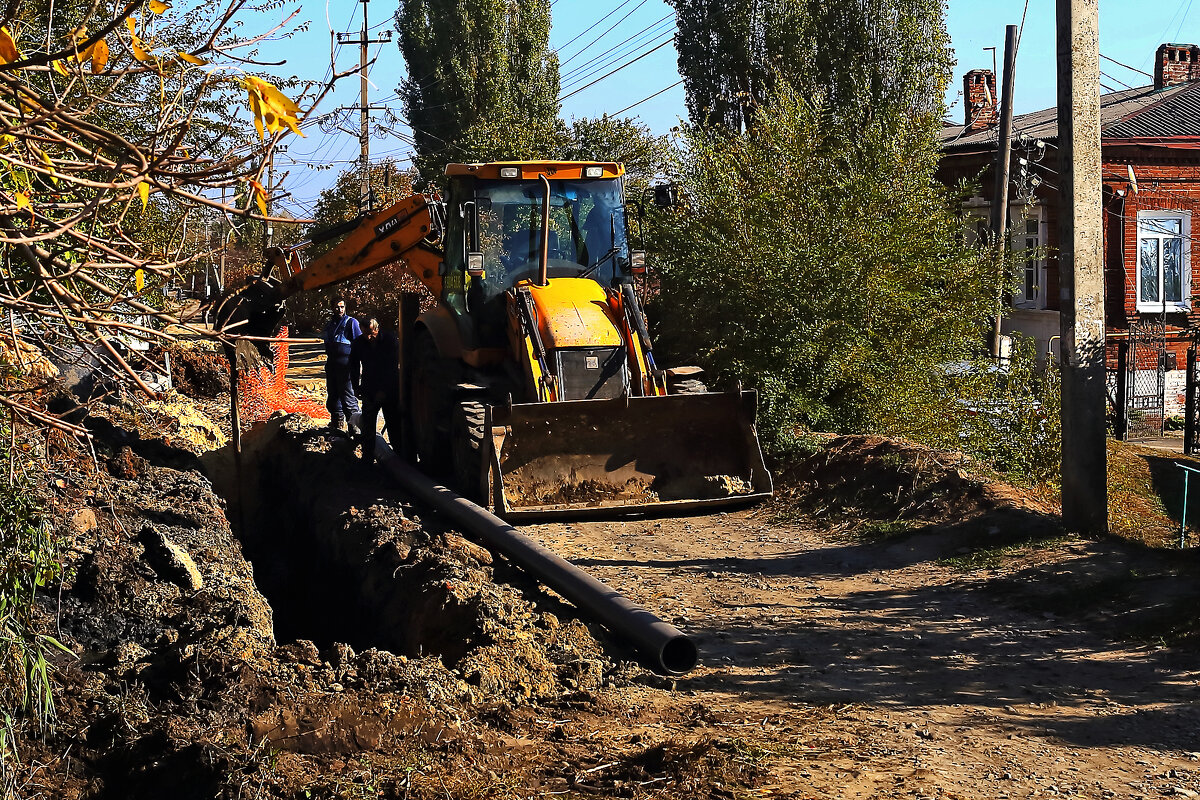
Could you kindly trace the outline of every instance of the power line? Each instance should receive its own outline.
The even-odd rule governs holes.
[[[558,48],[557,51],[561,52],[583,36],[595,26],[600,24],[630,2],[632,0],[623,0],[618,6],[610,11],[595,22],[588,26],[576,36],[565,44]]]
[[[624,108],[615,112],[608,116],[617,116],[629,110],[682,84],[683,80],[681,79],[675,83]]]
[[[632,53],[636,53],[638,49],[650,45],[660,44],[665,41],[672,41],[674,34],[666,31],[653,34],[638,42],[635,46],[625,49],[611,58],[590,68],[572,74],[565,79],[561,79],[560,91],[564,91],[586,81],[591,77],[626,58]]]
[[[1140,69],[1136,68],[1100,53],[1100,58],[1104,59],[1125,68],[1149,78],[1154,79],[1153,75]]]
[[[560,102],[602,81],[660,49],[673,42],[673,37],[672,37],[620,66],[597,79],[569,93],[558,98]]]
[[[580,56],[628,18],[645,4],[648,0],[642,0],[624,16],[589,43],[569,58],[562,62],[563,66],[576,58]]]
[[[590,68],[610,55],[623,48],[628,44],[633,43],[629,50],[635,49],[647,40],[657,38],[666,28],[659,30],[663,23],[673,18],[674,14],[669,14],[638,31],[621,42],[561,75],[560,79],[569,80]],[[667,24],[667,28],[674,28],[675,24],[672,20]]]

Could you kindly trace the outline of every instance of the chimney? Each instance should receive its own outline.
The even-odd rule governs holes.
[[[1200,80],[1200,48],[1193,44],[1163,43],[1156,52],[1155,75],[1155,88],[1160,89],[1174,85]]]
[[[977,69],[966,73],[964,77],[964,95],[965,125],[969,131],[985,130],[997,124],[999,120],[997,105],[996,80],[993,70]]]

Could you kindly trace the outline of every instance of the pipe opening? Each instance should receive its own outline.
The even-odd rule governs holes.
[[[695,668],[698,662],[698,649],[692,640],[684,636],[678,636],[669,641],[662,649],[660,657],[663,668],[668,672],[674,674],[680,674],[688,672]]]

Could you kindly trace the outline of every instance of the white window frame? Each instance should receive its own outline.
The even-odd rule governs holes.
[[[1153,211],[1138,211],[1134,257],[1135,290],[1136,310],[1141,313],[1186,312],[1191,310],[1191,285],[1192,281],[1190,232],[1191,212],[1178,210],[1157,210]],[[1164,301],[1163,240],[1181,238],[1181,299],[1177,301]],[[1158,239],[1158,252],[1157,285],[1159,301],[1145,301],[1141,300],[1143,282],[1141,260],[1142,244],[1144,239]],[[1180,232],[1178,236],[1143,230],[1143,222],[1153,220],[1180,220]]]
[[[1044,209],[1041,205],[1015,205],[1011,207],[1020,214],[1013,214],[1009,231],[1010,249],[1014,256],[1014,268],[1019,279],[1018,288],[1013,295],[1014,308],[1041,310],[1046,308],[1046,262],[1044,255],[1046,225]],[[1038,259],[1019,259],[1020,255],[1024,250],[1042,250]],[[1034,278],[1032,292],[1028,291],[1028,278],[1031,270]],[[1027,227],[1032,225],[1037,227],[1031,232]]]

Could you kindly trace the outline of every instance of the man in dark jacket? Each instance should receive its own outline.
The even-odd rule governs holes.
[[[333,305],[334,316],[324,328],[323,335],[326,357],[325,373],[326,377],[327,401],[326,406],[330,414],[330,428],[341,429],[344,419],[349,422],[351,415],[359,410],[350,378],[350,356],[352,342],[362,334],[357,320],[346,314],[346,305],[344,299],[338,298]]]
[[[376,440],[375,434],[378,414],[382,410],[390,441],[394,447],[398,445],[402,426],[399,410],[399,341],[392,332],[381,333],[377,319],[369,319],[365,333],[353,342],[350,359],[350,374],[355,392],[362,400],[361,428],[364,463],[373,463]]]

